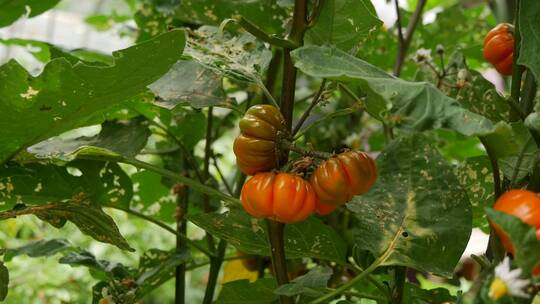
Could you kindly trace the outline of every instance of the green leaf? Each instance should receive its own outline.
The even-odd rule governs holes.
[[[222,80],[223,76],[215,70],[207,67],[195,61],[179,61],[172,67],[170,71],[157,81],[150,85],[149,87],[155,95],[159,97],[155,104],[171,109],[180,104],[188,104],[195,108],[199,108],[217,105],[224,102],[226,98],[222,85]]]
[[[484,232],[489,233],[489,226],[484,211],[486,206],[491,206],[494,202],[494,186],[491,163],[487,156],[476,156],[478,157],[467,158],[456,167],[454,171],[461,185],[466,192],[472,206],[473,218],[473,227],[481,228]]]
[[[104,212],[100,207],[92,205],[86,201],[78,203],[65,203],[44,205],[36,208],[28,207],[28,213],[34,214],[43,220],[58,228],[62,227],[66,221],[72,222],[84,233],[101,242],[112,244],[123,250],[134,251],[120,233],[118,228],[112,218]]]
[[[82,199],[90,200],[93,205],[128,207],[132,196],[132,186],[131,181],[124,171],[115,163],[90,161],[75,161],[64,167],[34,163],[22,166],[11,163],[6,164],[0,167],[0,211],[8,210],[21,203],[28,205],[42,205],[60,202],[72,202],[76,204]]]
[[[50,59],[50,53],[48,44],[40,41],[28,39],[13,38],[9,39],[0,39],[0,43],[8,46],[12,46],[14,45],[23,47],[39,61],[46,64]]]
[[[232,210],[222,214],[195,214],[187,217],[190,221],[212,234],[227,241],[241,251],[246,253],[266,256],[270,256],[270,250],[267,239],[265,220],[254,218],[242,211],[236,210]],[[286,257],[290,259],[305,257],[310,257],[338,262],[343,262],[346,254],[346,246],[342,238],[331,228],[325,225],[319,220],[312,217],[304,221],[296,224],[286,225],[284,240]]]
[[[174,277],[176,266],[186,263],[190,258],[190,254],[187,252],[169,252],[156,249],[150,249],[141,256],[138,272],[139,273],[136,282],[137,286],[137,298],[140,299],[145,295],[158,287],[170,279]]]
[[[247,304],[279,304],[278,296],[273,293],[273,290],[277,287],[274,278],[266,278],[264,279],[260,279],[252,283],[247,280],[238,280],[224,284],[221,292],[215,304],[236,304],[240,303]]]
[[[146,144],[147,140],[151,133],[145,124],[140,120],[131,120],[127,122],[107,122],[103,123],[101,132],[97,135],[92,137],[81,137],[69,139],[62,139],[62,137],[55,137],[39,143],[28,148],[28,152],[34,155],[35,157],[62,161],[67,162],[74,160],[80,155],[119,155],[131,158],[135,157]]]
[[[4,162],[19,151],[33,144],[71,129],[86,125],[111,107],[146,90],[146,87],[168,71],[171,66],[180,58],[185,42],[184,31],[177,30],[166,33],[151,40],[114,53],[115,65],[108,67],[100,67],[87,65],[80,63],[73,66],[64,58],[55,59],[48,63],[41,74],[33,78],[14,60],[0,67],[0,141],[4,144],[0,145],[0,163]]]
[[[41,14],[55,6],[61,1],[59,0],[4,0],[0,2],[0,27],[4,27],[9,25],[18,19],[22,16],[28,14],[28,17],[34,17]]]
[[[358,223],[354,230],[358,246],[371,252],[376,257],[378,265],[401,265],[450,277],[467,244],[471,231],[472,213],[470,204],[466,194],[453,173],[453,169],[429,142],[426,137],[416,134],[411,136],[399,138],[390,144],[376,160],[380,175],[374,187],[366,194],[354,197],[348,208],[355,213]]]
[[[224,19],[240,16],[244,17],[265,31],[272,34],[281,34],[284,28],[283,23],[284,25],[289,17],[287,10],[274,1],[231,0],[186,0],[181,2],[181,4],[175,11],[175,16],[182,21],[189,23],[201,25],[219,25]]]
[[[134,193],[132,205],[138,208],[144,214],[165,222],[172,223],[176,221],[175,214],[177,206],[177,195],[175,195],[170,187],[166,187],[162,182],[162,177],[152,171],[142,170],[131,176],[134,187]]]
[[[66,255],[62,257],[59,261],[60,264],[67,264],[73,267],[86,267],[93,271],[93,275],[100,279],[115,279],[119,280],[130,276],[130,271],[121,264],[117,263],[112,263],[108,261],[104,260],[99,260],[91,253],[87,251],[82,251],[80,252],[73,252]]]
[[[322,267],[317,267],[312,269],[306,274],[296,278],[289,283],[280,286],[273,292],[279,295],[291,296],[300,295],[305,295],[309,297],[319,297],[324,295],[327,291],[327,284],[333,273],[332,269],[327,266]]]
[[[521,40],[519,57],[518,59],[518,63],[525,66],[531,70],[537,80],[540,80],[540,59],[538,55],[538,51],[540,48],[540,37],[538,34],[540,31],[540,2],[533,0],[520,0],[519,19],[519,28]]]
[[[341,49],[346,51],[359,48],[361,43],[367,38],[370,33],[382,25],[382,21],[377,18],[377,14],[370,0],[328,0],[323,2],[317,21],[314,26],[307,30],[305,36],[305,44],[323,45],[330,44],[334,45]]]
[[[537,239],[536,227],[526,224],[516,217],[487,207],[486,213],[490,221],[494,222],[498,226],[508,235],[515,250],[514,261],[523,271],[526,275],[531,274],[535,267],[539,266],[540,256],[540,240]]]
[[[511,155],[499,159],[499,164],[506,178],[514,182],[518,182],[524,179],[528,174],[532,172],[535,163],[537,159],[538,148],[528,129],[521,123],[513,123],[512,128],[513,132],[509,137],[514,141],[514,145],[517,145],[517,151]],[[504,151],[508,150],[509,145],[501,144],[498,149]]]
[[[8,293],[9,277],[9,273],[7,268],[2,261],[1,263],[0,261],[0,301],[4,301]]]
[[[491,121],[481,116],[464,109],[453,99],[446,96],[430,84],[405,81],[391,76],[374,66],[364,61],[335,48],[310,46],[297,49],[291,53],[296,67],[311,76],[357,83],[367,95],[366,107],[368,112],[377,119],[391,121],[397,126],[409,130],[420,131],[438,128],[450,128],[466,136],[479,135],[485,135],[495,132],[495,127]]]
[[[218,71],[224,75],[240,81],[255,82],[260,82],[262,78],[263,73],[268,66],[272,57],[272,52],[260,41],[250,34],[246,33],[241,33],[236,36],[231,35],[227,32],[220,32],[219,28],[211,26],[202,26],[190,35],[185,54],[202,64]]]
[[[30,257],[42,257],[51,256],[59,252],[69,249],[73,248],[69,241],[65,239],[51,239],[47,240],[42,240],[31,242],[26,245],[16,248],[10,249],[6,249],[4,256],[4,261],[7,262],[13,259],[13,257],[21,255],[26,255]]]
[[[405,284],[403,296],[403,303],[414,304],[441,304],[452,303],[455,301],[455,297],[451,296],[448,290],[443,288],[439,288],[433,289],[428,290],[422,289],[416,285],[406,282]]]

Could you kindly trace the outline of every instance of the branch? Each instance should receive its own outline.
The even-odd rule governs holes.
[[[403,38],[402,43],[400,43],[398,47],[398,51],[395,66],[394,64],[393,76],[399,76],[403,65],[406,54],[412,40],[413,34],[420,19],[427,0],[419,0],[417,4],[414,12],[407,27],[405,36]],[[395,8],[398,10],[400,8]]]
[[[269,35],[261,29],[259,27],[243,17],[239,17],[236,21],[241,27],[254,36],[265,42],[269,43],[271,45],[283,48],[295,48],[296,46],[294,42],[289,40],[279,38],[273,35]]]
[[[219,241],[217,250],[216,255],[211,260],[208,281],[207,286],[205,291],[205,295],[202,304],[211,304],[213,301],[214,294],[220,270],[223,260],[227,245],[227,243],[224,239]]]
[[[188,188],[182,185],[176,185],[175,190],[177,196],[176,219],[176,230],[177,234],[176,243],[176,252],[181,253],[187,249],[185,238],[180,237],[180,235],[185,236],[187,233],[187,222],[184,216],[187,214],[188,204]],[[186,263],[182,263],[175,268],[175,304],[185,304],[186,279]]]
[[[520,1],[516,0],[515,4],[514,21],[514,40],[513,53],[512,74],[511,93],[511,97],[516,103],[520,104],[520,100],[521,80],[524,67],[517,63],[520,53],[520,41],[521,39],[519,29],[519,11]]]
[[[319,103],[326,84],[326,79],[323,79],[319,88],[319,89],[313,98],[311,103],[297,123],[294,128],[291,136],[294,137],[309,116],[313,108]]]
[[[317,151],[309,150],[298,146],[293,143],[286,140],[282,140],[280,143],[281,148],[283,148],[286,150],[290,150],[295,152],[304,156],[308,156],[317,158],[325,160],[332,157],[333,155],[332,153]]]
[[[289,282],[284,248],[284,230],[285,224],[268,219],[267,221],[268,233],[269,241],[271,249],[271,258],[274,275],[276,279],[279,287]],[[294,304],[293,298],[287,296],[281,295],[280,298],[280,304]]]

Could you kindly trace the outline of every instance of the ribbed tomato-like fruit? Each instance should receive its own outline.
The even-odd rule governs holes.
[[[322,214],[326,214],[332,212],[335,208],[348,202],[355,196],[366,192],[372,187],[376,180],[377,176],[377,169],[374,160],[365,153],[357,151],[349,151],[340,154],[325,161],[313,172],[310,182],[318,196],[319,200],[317,211]]]
[[[256,105],[249,108],[239,123],[241,134],[235,139],[233,149],[237,159],[237,163],[241,171],[248,175],[252,175],[258,172],[267,171],[277,167],[279,159],[278,151],[276,151],[276,141],[279,133],[286,134],[286,128],[284,119],[278,108],[270,105]]]
[[[502,23],[491,30],[486,36],[484,40],[484,47],[483,51],[484,57],[489,63],[493,64],[498,72],[504,75],[512,75],[513,50],[514,46],[513,25],[506,23]]]
[[[540,196],[533,192],[525,190],[512,190],[501,195],[494,205],[495,210],[517,217],[523,221],[523,222],[536,228],[536,234],[538,239],[540,240]],[[499,226],[492,224],[493,227],[501,242],[506,250],[514,255],[515,254],[515,250],[509,237]],[[540,275],[540,265],[534,270],[534,274]]]
[[[313,189],[309,183],[299,176],[286,173],[264,172],[255,175],[246,182],[243,187],[241,193],[241,199],[244,209],[251,215],[258,218],[266,218],[285,223],[293,223],[301,221],[310,216],[314,211],[317,197]]]

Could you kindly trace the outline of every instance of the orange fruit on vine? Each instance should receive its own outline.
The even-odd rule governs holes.
[[[502,23],[491,30],[486,36],[484,40],[484,45],[483,54],[485,59],[495,67],[498,72],[504,75],[511,75],[512,73],[513,54],[514,44],[513,25],[506,23]]]

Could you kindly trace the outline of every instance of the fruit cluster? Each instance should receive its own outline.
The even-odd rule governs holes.
[[[535,227],[536,231],[536,236],[540,241],[540,196],[533,192],[525,190],[512,190],[501,195],[494,206],[495,210],[511,215],[515,216],[528,225]],[[493,223],[492,224],[493,228],[499,238],[505,249],[513,255],[515,255],[515,249],[510,238],[500,227]],[[540,265],[532,272],[536,275],[540,275]]]
[[[483,53],[484,57],[489,63],[493,64],[497,71],[503,75],[512,75],[513,54],[514,44],[513,25],[506,23],[502,23],[491,30],[486,36],[484,40],[484,46]]]
[[[348,151],[334,156],[324,161],[314,170],[309,181],[295,173],[275,172],[284,156],[280,148],[280,141],[288,138],[288,134],[283,117],[276,107],[269,105],[255,105],[249,109],[239,123],[241,133],[234,142],[234,151],[240,170],[248,175],[253,175],[244,185],[241,192],[241,199],[244,209],[253,216],[259,218],[267,218],[284,223],[292,223],[302,221],[316,211],[323,215],[328,214],[351,200],[353,196],[367,192],[373,185],[377,177],[377,170],[374,160],[365,153],[356,151]]]

